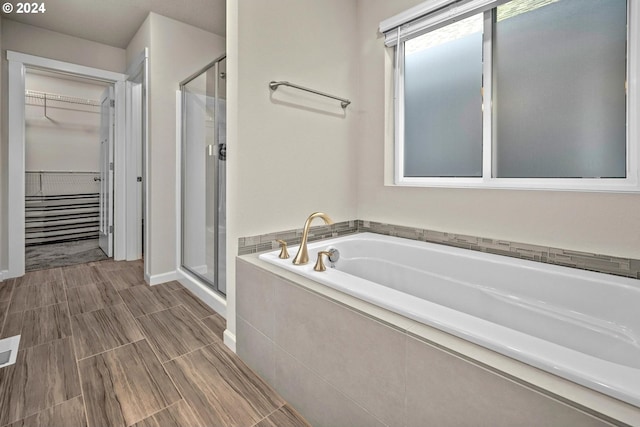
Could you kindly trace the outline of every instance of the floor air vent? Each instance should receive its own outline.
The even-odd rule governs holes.
[[[0,368],[6,367],[15,363],[17,356],[20,339],[20,335],[15,336],[0,340]]]

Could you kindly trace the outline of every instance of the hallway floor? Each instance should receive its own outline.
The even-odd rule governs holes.
[[[25,271],[32,271],[81,264],[92,262],[101,261],[108,259],[104,252],[100,249],[98,239],[90,239],[41,245],[29,246],[25,247]]]
[[[0,282],[0,326],[2,338],[22,334],[16,364],[0,369],[0,426],[179,426],[309,426],[306,422],[275,392],[221,342],[226,321],[176,281],[151,287],[144,284],[142,262],[104,261],[74,266],[31,272],[20,278]]]

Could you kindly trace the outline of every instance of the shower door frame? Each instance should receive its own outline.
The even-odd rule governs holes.
[[[219,202],[220,196],[218,181],[214,187],[215,213],[214,224],[214,265],[213,282],[199,273],[188,267],[184,262],[184,229],[185,207],[185,187],[184,172],[186,168],[186,127],[183,118],[184,117],[185,95],[184,87],[191,82],[215,66],[215,74],[216,78],[214,88],[215,95],[214,114],[215,126],[213,150],[219,150],[218,115],[219,74],[218,69],[220,62],[226,59],[226,52],[181,82],[179,86],[179,92],[180,106],[179,110],[180,136],[179,159],[180,169],[180,184],[179,209],[180,217],[178,226],[179,232],[179,268],[196,278],[203,283],[209,288],[226,299],[226,294],[220,290],[219,281],[219,255],[220,251],[219,228]],[[213,174],[218,180],[219,176],[219,153],[216,153],[216,160],[213,167]]]

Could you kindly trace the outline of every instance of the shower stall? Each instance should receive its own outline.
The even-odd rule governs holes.
[[[225,253],[226,239],[226,56],[222,56],[180,84],[182,121],[181,149],[181,267],[219,293],[226,294]]]

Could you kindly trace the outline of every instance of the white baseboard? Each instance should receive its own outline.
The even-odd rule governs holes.
[[[226,318],[226,299],[221,295],[215,292],[209,288],[187,272],[180,269],[178,269],[179,278],[177,280],[190,291],[195,294],[198,298],[222,316]]]
[[[223,336],[223,341],[225,345],[229,348],[235,353],[236,353],[236,338],[235,334],[231,333],[229,329],[225,329]]]
[[[155,275],[149,275],[145,274],[145,281],[150,285],[155,285],[164,283],[180,279],[180,274],[176,271],[169,272]]]
[[[4,281],[5,279],[5,277],[7,277],[9,272],[7,271],[9,270],[0,270],[0,281]]]

